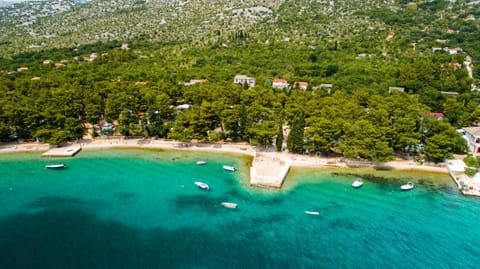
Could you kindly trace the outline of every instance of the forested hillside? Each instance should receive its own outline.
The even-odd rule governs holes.
[[[480,55],[478,3],[439,1],[425,2],[343,1],[265,1],[230,3],[219,1],[126,1],[112,7],[101,1],[73,5],[66,11],[33,19],[30,24],[19,26],[22,17],[15,17],[12,9],[4,9],[7,15],[0,26],[2,55],[0,62],[0,140],[5,141],[24,139],[37,139],[54,144],[83,137],[88,126],[94,125],[95,135],[101,134],[103,123],[115,122],[115,135],[163,137],[184,141],[195,139],[210,141],[226,140],[245,141],[259,145],[276,145],[280,149],[283,141],[292,152],[306,152],[369,158],[379,161],[389,160],[395,150],[418,154],[423,143],[426,158],[438,160],[465,149],[464,140],[458,135],[455,128],[477,124],[480,114],[480,94],[474,90],[480,76],[477,66]],[[238,73],[257,79],[255,87],[232,83]],[[272,88],[274,79],[286,79],[291,86],[286,89]],[[297,82],[308,82],[307,90],[300,90]],[[444,113],[441,121],[433,114],[428,112]],[[287,142],[282,134],[287,130],[291,133]]]

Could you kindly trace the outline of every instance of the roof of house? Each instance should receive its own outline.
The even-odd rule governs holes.
[[[462,67],[462,64],[455,62],[453,62],[448,64],[450,65],[448,66],[460,68]]]
[[[275,79],[274,78],[273,83],[287,83],[287,80],[283,79]]]
[[[197,84],[207,83],[209,81],[206,79],[193,79],[188,82],[187,82],[180,83],[187,86],[189,86]]]
[[[468,133],[474,136],[480,136],[480,127],[464,127],[463,130],[464,130]]]
[[[453,96],[457,96],[460,94],[457,92],[443,91],[441,91],[441,94],[446,95]]]
[[[236,75],[234,79],[254,79],[251,77],[249,77],[245,75]]]
[[[431,116],[440,117],[438,118],[442,117],[443,119],[444,115],[445,114],[438,112],[429,112],[428,115]]]

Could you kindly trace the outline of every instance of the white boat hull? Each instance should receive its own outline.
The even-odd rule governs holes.
[[[209,186],[205,183],[201,182],[195,182],[194,184],[198,187],[204,190],[209,190]]]
[[[65,165],[63,164],[57,164],[53,165],[46,165],[45,168],[48,169],[64,169],[65,167]]]
[[[319,212],[315,211],[305,211],[306,214],[313,215],[319,215]]]
[[[363,183],[362,181],[358,180],[357,180],[353,182],[352,185],[353,188],[358,188],[362,187]]]
[[[402,185],[401,188],[402,191],[406,191],[414,189],[415,187],[413,183],[409,183]]]
[[[233,208],[231,209],[237,208],[238,205],[235,203],[225,202],[220,203],[225,207],[228,208]]]
[[[223,165],[223,169],[229,171],[234,172],[236,170],[235,167],[226,165]]]

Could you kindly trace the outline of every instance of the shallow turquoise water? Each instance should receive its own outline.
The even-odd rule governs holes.
[[[37,153],[0,155],[0,268],[463,268],[478,268],[480,263],[479,199],[465,197],[457,192],[452,182],[444,179],[434,180],[419,180],[418,188],[409,192],[398,191],[402,181],[366,181],[361,190],[349,187],[354,177],[334,176],[324,170],[295,171],[280,191],[248,187],[248,159],[236,156],[199,153],[148,151],[136,150],[85,151],[70,159],[44,159]],[[64,162],[69,168],[57,171],[44,169],[44,164]],[[193,181],[203,181],[210,185],[211,191],[204,191],[194,186]],[[220,203],[225,201],[239,203],[238,209],[225,209]],[[234,173],[222,170],[222,164],[234,165],[240,170]],[[206,166],[196,166],[195,161],[201,159],[209,160]],[[318,211],[320,215],[306,215],[305,210]]]

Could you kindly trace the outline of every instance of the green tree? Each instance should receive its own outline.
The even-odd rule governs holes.
[[[12,137],[12,131],[10,127],[5,125],[6,124],[0,123],[0,141],[5,142],[11,141]]]
[[[293,119],[291,126],[290,132],[287,138],[287,148],[288,148],[290,152],[297,153],[303,153],[304,149],[304,134],[305,122],[303,118],[304,117],[298,116]]]
[[[448,158],[452,158],[453,156],[452,152],[454,147],[454,144],[450,138],[444,134],[436,134],[426,139],[424,153],[426,157],[430,160],[434,161],[436,163]]]
[[[165,137],[166,133],[166,130],[165,130],[163,121],[160,115],[159,111],[155,110],[156,111],[149,111],[148,114],[148,122],[147,127],[148,135],[156,137]]]
[[[374,147],[373,152],[372,159],[375,162],[380,163],[388,161],[395,159],[394,158],[392,154],[393,153],[393,149],[389,146],[388,142],[384,141],[376,141]]]
[[[260,146],[267,147],[271,146],[273,141],[273,137],[277,134],[277,130],[276,125],[274,121],[262,121],[264,122],[253,123],[251,127],[249,129],[250,142],[255,145]]]
[[[85,127],[82,125],[80,120],[75,118],[67,118],[65,121],[65,125],[63,129],[65,130],[68,135],[67,138],[70,139],[81,139],[85,133],[86,131]]]
[[[118,130],[121,135],[128,136],[134,135],[135,130],[130,130],[131,124],[135,124],[135,118],[133,114],[130,110],[126,109],[123,109],[121,113],[119,119]]]
[[[280,117],[278,123],[278,129],[276,139],[276,150],[280,152],[282,151],[283,145],[283,117]]]

